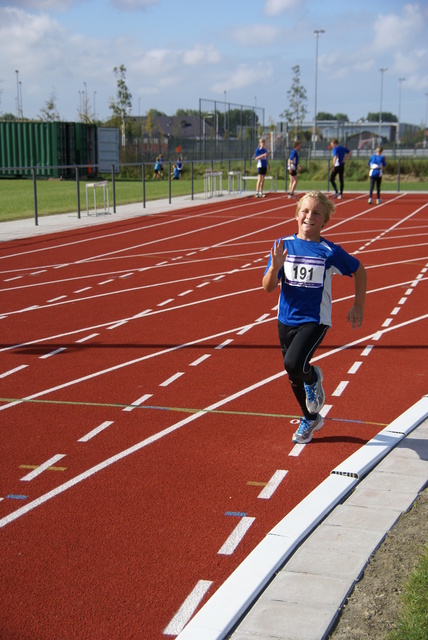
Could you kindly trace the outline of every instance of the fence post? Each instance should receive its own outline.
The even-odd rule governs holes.
[[[78,219],[82,218],[81,217],[81,210],[80,191],[79,170],[79,169],[78,165],[75,165],[76,182],[77,196],[77,209]]]
[[[169,200],[169,204],[171,204],[171,164],[169,161],[168,166],[168,186]]]
[[[35,226],[38,226],[38,213],[37,192],[37,186],[36,171],[36,167],[32,167],[33,181],[33,190],[34,202],[35,222]]]
[[[401,165],[401,157],[398,158],[398,162],[397,181],[397,192],[400,192],[400,183]]]
[[[193,159],[191,162],[191,199],[193,202],[194,198],[194,182],[193,165]]]
[[[146,193],[145,174],[145,164],[143,161],[142,166],[142,179],[143,199],[143,208],[146,208]]]
[[[116,198],[115,179],[115,166],[116,165],[112,164],[112,185],[113,205],[113,213],[116,213]]]

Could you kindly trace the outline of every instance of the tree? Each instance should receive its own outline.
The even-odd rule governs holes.
[[[383,122],[398,122],[398,118],[393,114],[389,112],[386,112],[382,111],[382,118],[381,118]],[[378,113],[369,113],[367,117],[367,121],[370,122],[379,122],[380,120],[380,112],[376,112]]]
[[[308,111],[306,106],[307,100],[307,94],[306,89],[300,84],[300,69],[299,64],[291,68],[294,74],[291,88],[288,90],[287,95],[289,103],[289,108],[284,110],[280,117],[284,117],[290,124],[295,140],[297,138],[303,122]]]
[[[42,121],[51,122],[60,120],[60,118],[56,105],[57,96],[54,87],[49,97],[45,102],[43,107],[41,108],[40,113],[40,118]]]
[[[323,120],[328,121],[334,121],[349,122],[349,119],[347,115],[342,113],[337,113],[339,114],[334,115],[328,112],[319,112],[316,117],[316,120],[319,121]]]
[[[132,96],[126,84],[126,67],[122,64],[119,68],[115,66],[113,70],[117,80],[117,92],[116,101],[111,97],[109,107],[113,112],[113,116],[112,120],[116,121],[116,126],[122,127],[122,144],[124,147],[125,141],[125,137],[126,115],[132,110]]]

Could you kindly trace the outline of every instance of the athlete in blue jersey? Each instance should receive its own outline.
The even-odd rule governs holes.
[[[268,153],[265,147],[265,139],[261,138],[259,141],[259,145],[254,154],[254,158],[257,162],[257,170],[258,176],[256,190],[256,197],[265,197],[263,190],[264,182],[267,171],[269,166],[268,159]]]
[[[330,180],[335,192],[332,198],[342,199],[344,184],[344,180],[345,158],[351,155],[351,151],[345,147],[339,145],[337,139],[331,140],[330,146],[333,150],[333,168],[330,175]],[[339,178],[339,184],[340,190],[338,191],[335,179],[337,175]]]
[[[321,234],[335,208],[326,195],[320,192],[312,191],[303,196],[298,203],[296,211],[298,230],[295,234],[281,238],[274,243],[263,278],[263,287],[268,292],[273,292],[280,283],[278,314],[278,326],[279,338],[285,368],[289,376],[290,384],[303,413],[298,430],[293,435],[293,442],[304,443],[310,442],[314,431],[322,428],[323,418],[320,413],[325,401],[325,395],[322,385],[323,376],[320,367],[310,365],[310,361],[331,325],[331,309],[332,305],[331,282],[334,273],[354,277],[355,289],[354,303],[347,316],[353,328],[360,327],[363,319],[366,285],[366,271],[361,263],[339,246],[323,238]]]
[[[301,144],[299,141],[295,141],[293,147],[293,149],[290,154],[288,161],[288,170],[290,177],[290,190],[288,195],[290,198],[294,196],[298,181],[298,169],[302,170],[299,161],[299,153],[301,148]]]
[[[374,188],[376,185],[377,199],[377,204],[381,203],[380,193],[381,191],[382,174],[382,170],[386,165],[385,157],[382,155],[383,149],[382,147],[377,147],[376,152],[369,158],[368,165],[370,169],[369,173],[370,181],[370,185],[369,198],[368,203],[372,205],[372,196]]]

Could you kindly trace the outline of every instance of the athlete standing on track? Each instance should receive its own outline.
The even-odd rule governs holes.
[[[350,150],[338,144],[337,139],[333,139],[330,144],[330,146],[333,150],[333,168],[330,175],[330,180],[335,192],[333,198],[342,199],[344,184],[344,179],[345,159],[347,156],[352,154]],[[338,174],[339,178],[339,186],[340,190],[338,191],[335,179]]]
[[[261,138],[259,141],[259,145],[255,152],[254,157],[257,161],[257,169],[258,175],[256,191],[256,197],[264,198],[263,188],[266,174],[269,166],[268,159],[268,153],[265,147],[265,139]]]
[[[319,413],[325,403],[325,395],[322,385],[323,376],[320,368],[309,364],[316,349],[321,343],[331,323],[331,282],[333,274],[354,276],[355,290],[354,303],[347,317],[353,328],[362,326],[366,288],[366,271],[361,263],[339,246],[323,238],[321,232],[328,222],[335,209],[334,205],[325,194],[312,190],[299,200],[296,211],[298,230],[295,234],[281,238],[274,242],[262,282],[264,289],[268,292],[274,291],[280,282],[281,287],[278,310],[278,331],[285,369],[288,373],[291,386],[303,414],[298,430],[293,434],[293,442],[302,443],[310,442],[314,431],[319,430],[323,425],[323,418]]]

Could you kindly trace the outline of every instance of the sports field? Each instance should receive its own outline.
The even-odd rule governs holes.
[[[427,343],[428,198],[426,194],[385,194],[382,205],[368,206],[366,194],[344,196],[324,235],[358,257],[368,270],[368,294],[363,327],[353,331],[345,320],[353,298],[353,280],[337,277],[333,283],[333,325],[313,360],[323,369],[326,394],[325,425],[308,445],[294,445],[290,440],[298,419],[296,403],[283,370],[276,329],[276,294],[266,295],[260,284],[273,239],[295,231],[295,203],[283,194],[271,194],[263,200],[244,197],[47,236],[0,243],[2,345],[0,372],[1,453],[0,520],[3,565],[1,638],[154,639],[177,636],[185,622],[175,616],[188,597],[197,590],[201,607],[266,534],[338,465],[426,393],[427,373],[424,358]]]

